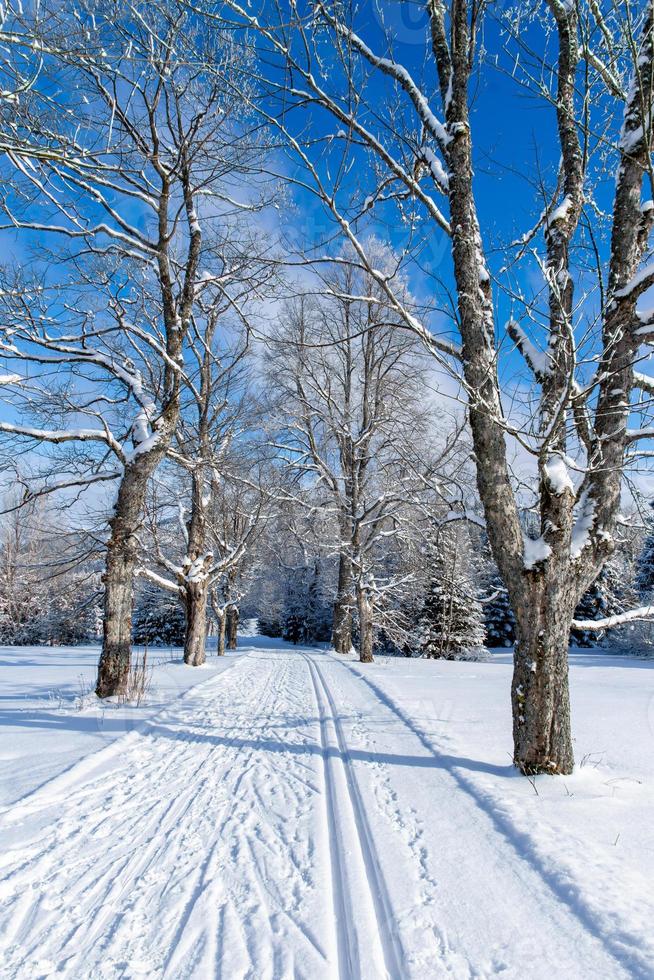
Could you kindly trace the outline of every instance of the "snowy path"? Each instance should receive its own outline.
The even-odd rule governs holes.
[[[350,666],[322,653],[281,650],[254,651],[178,700],[143,731],[125,737],[0,816],[4,852],[0,856],[0,959],[3,979],[57,975],[82,980],[159,977],[276,980],[296,978],[519,978],[647,976],[631,961],[625,967],[620,946],[600,938],[594,924],[557,893],[463,785],[449,766],[383,693]]]

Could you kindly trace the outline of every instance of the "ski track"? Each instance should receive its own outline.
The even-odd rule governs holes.
[[[577,980],[652,976],[651,965],[644,964],[617,940],[603,936],[600,928],[551,886],[546,869],[534,864],[474,793],[471,785],[443,762],[443,756],[412,719],[358,667],[333,655],[319,658],[347,729],[348,755],[356,771],[379,838],[389,843],[378,851],[382,866],[395,878],[393,923],[407,938],[403,977],[505,978],[537,980],[565,976]]]
[[[633,976],[579,915],[554,893],[542,874],[519,851],[452,771],[438,761],[438,751],[382,690],[345,662],[313,650],[270,650],[247,653],[232,669],[197,686],[137,732],[66,772],[54,795],[40,790],[0,815],[5,851],[0,857],[0,972],[2,980],[33,980],[54,975],[70,980],[213,980],[432,980],[538,979],[559,976],[605,980]]]
[[[3,837],[9,841],[1,869],[0,955],[3,978],[30,978],[59,974],[77,980],[159,977],[275,978],[332,976],[333,941],[321,922],[325,824],[322,815],[323,780],[315,706],[303,661],[270,652],[248,655],[234,669],[205,683],[161,721],[125,744],[108,771],[93,772],[54,807],[42,797],[39,811],[27,801],[28,821],[21,827],[21,807],[2,820]]]

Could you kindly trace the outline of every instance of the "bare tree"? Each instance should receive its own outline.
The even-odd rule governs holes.
[[[172,455],[187,476],[182,484],[174,477],[165,481],[163,501],[161,493],[149,508],[150,539],[142,545],[142,560],[137,572],[162,588],[177,595],[184,606],[186,623],[183,661],[189,665],[199,666],[205,663],[209,608],[218,625],[218,654],[224,653],[226,636],[228,649],[235,649],[239,601],[247,588],[247,568],[252,563],[258,542],[265,528],[272,496],[266,484],[265,473],[243,444],[251,433],[243,432],[243,414],[231,417],[225,412],[220,422],[214,418],[207,443],[202,437],[203,448],[197,456],[191,455],[191,442],[184,442],[184,455],[179,447]],[[216,436],[218,424],[222,435]]]
[[[378,586],[374,579],[375,557],[379,541],[399,534],[407,505],[428,486],[434,474],[424,355],[412,336],[399,330],[371,275],[343,261],[333,275],[327,275],[319,300],[303,299],[290,307],[272,344],[275,358],[270,374],[279,403],[282,432],[277,449],[291,457],[293,469],[310,482],[309,506],[330,507],[337,531],[338,583],[334,607],[333,644],[338,653],[349,653],[352,646],[352,610],[358,613],[359,655],[362,662],[372,661],[374,607]],[[392,274],[393,254],[377,245],[369,247],[377,268]]]
[[[266,6],[254,12],[230,1],[236,22],[251,29],[252,41],[269,65],[275,56],[285,64],[284,74],[268,70],[264,113],[302,168],[302,179],[340,230],[404,326],[415,333],[463,384],[474,446],[478,485],[493,554],[508,590],[518,625],[512,697],[515,764],[525,773],[569,773],[573,765],[568,686],[568,635],[575,605],[615,547],[623,475],[642,438],[651,438],[651,426],[629,427],[633,410],[645,414],[654,384],[635,369],[640,349],[653,338],[651,316],[636,306],[654,280],[654,269],[646,263],[654,214],[652,198],[653,4],[552,0],[510,10],[504,24],[510,43],[508,72],[552,106],[562,166],[552,182],[545,178],[533,196],[541,217],[519,243],[516,254],[533,258],[543,286],[535,298],[516,287],[511,270],[492,276],[485,256],[490,230],[481,228],[474,178],[473,75],[497,69],[479,58],[478,38],[491,5],[463,0],[426,0],[422,50],[386,32],[383,22],[357,30],[358,12],[330,2]],[[448,237],[454,295],[450,321],[461,337],[428,330],[429,320],[416,317],[397,294],[394,280],[375,268],[359,228],[372,211],[387,217],[392,206],[407,224],[405,255],[420,268],[421,244],[442,233]],[[538,396],[536,410],[511,417],[498,363],[509,339],[523,354]],[[535,470],[533,511],[538,517],[538,537],[522,534],[518,489],[511,479],[508,441],[532,456]],[[616,175],[613,202],[604,233],[593,189],[609,171]],[[508,295],[519,312],[505,331],[496,329],[494,302]],[[535,322],[547,337],[544,351],[517,321]],[[594,376],[583,378],[584,349],[600,363]],[[444,296],[449,281],[431,276],[425,284]],[[533,13],[535,21],[528,41],[520,25]],[[588,287],[588,254],[595,266],[595,288]],[[329,130],[329,118],[340,128],[328,138],[310,139]],[[283,99],[284,113],[267,108]],[[534,246],[541,234],[544,255]]]
[[[118,485],[106,550],[104,636],[96,691],[102,697],[121,692],[129,669],[133,582],[138,536],[148,482],[170,448],[180,414],[184,350],[205,258],[213,251],[212,229],[232,212],[260,208],[255,175],[261,160],[244,117],[242,100],[225,81],[225,67],[234,64],[234,50],[219,32],[208,39],[181,4],[164,0],[139,7],[115,1],[98,12],[93,4],[70,15],[58,8],[52,20],[60,37],[65,26],[69,42],[58,54],[58,70],[78,102],[74,115],[67,103],[59,107],[56,156],[44,152],[52,137],[46,123],[34,126],[26,150],[19,144],[6,154],[15,189],[5,200],[12,228],[58,240],[46,284],[13,282],[3,295],[6,313],[2,352],[12,365],[58,366],[84,381],[67,387],[69,409],[56,429],[3,424],[3,432],[37,441],[99,444],[116,458],[112,470]],[[134,412],[127,432],[110,428],[114,404]],[[248,200],[238,200],[245,173],[254,179]],[[223,297],[229,293],[235,274],[226,269],[220,282]],[[81,413],[95,424],[83,429],[70,422]],[[26,372],[10,381],[15,389],[25,388]]]

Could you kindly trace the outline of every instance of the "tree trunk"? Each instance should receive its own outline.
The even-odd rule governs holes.
[[[568,649],[573,610],[570,605],[568,588],[554,583],[551,579],[534,582],[531,596],[516,612],[516,641],[512,687],[514,763],[525,774],[547,773],[552,774],[571,774],[574,764],[570,719],[568,676]]]
[[[98,668],[96,691],[98,697],[103,698],[125,693],[131,660],[131,639],[133,592],[133,577],[136,558],[135,545],[130,535],[121,533],[119,537],[113,535],[107,550],[104,580],[105,589],[103,627],[103,645]]]
[[[351,573],[352,567],[351,558],[342,552],[339,558],[338,590],[333,609],[332,646],[338,654],[349,654],[352,648],[352,632],[351,583]]]
[[[207,614],[208,588],[208,579],[203,579],[200,581],[187,583],[185,600],[186,624],[184,651],[184,662],[189,665],[199,666],[205,663],[206,659]]]
[[[226,624],[226,614],[224,610],[219,619],[219,630],[217,648],[217,652],[218,656],[225,656]]]
[[[150,453],[151,458],[142,457],[127,467],[120,483],[113,517],[109,523],[111,535],[107,545],[104,580],[105,593],[104,598],[103,643],[98,669],[96,692],[98,697],[103,698],[121,694],[125,691],[131,663],[131,640],[134,572],[137,559],[137,533],[141,519],[148,480],[160,457]]]
[[[232,650],[237,649],[237,644],[238,640],[237,635],[239,620],[239,611],[237,606],[230,606],[227,612],[227,649]]]
[[[363,663],[369,663],[373,662],[373,614],[372,603],[368,589],[358,589],[357,599],[359,615],[359,660]]]

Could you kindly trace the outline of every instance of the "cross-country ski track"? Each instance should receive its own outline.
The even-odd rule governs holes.
[[[605,933],[582,903],[571,899],[475,788],[459,761],[422,731],[407,706],[393,701],[358,665],[324,652],[281,647],[251,650],[226,671],[196,685],[144,726],[82,761],[0,814],[3,848],[0,858],[0,975],[7,980],[60,976],[77,980],[144,978],[371,980],[382,978],[610,978],[652,976],[629,937]]]

